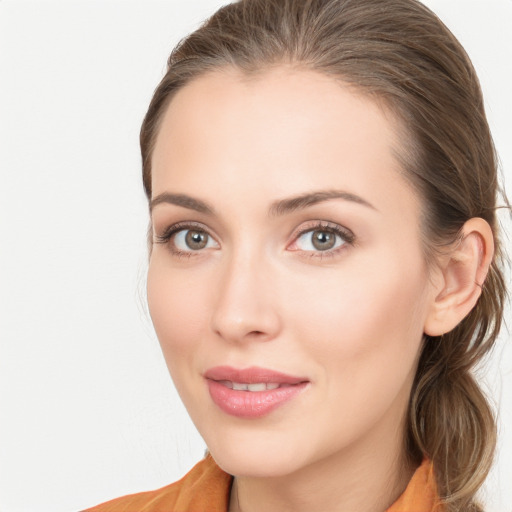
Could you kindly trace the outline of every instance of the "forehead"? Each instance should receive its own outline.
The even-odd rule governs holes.
[[[350,135],[339,129],[349,124],[354,138],[364,135],[374,138],[368,149],[377,148],[379,141],[390,147],[395,145],[398,123],[389,110],[384,108],[384,103],[369,99],[349,84],[317,72],[288,66],[279,66],[249,76],[233,68],[225,68],[204,74],[193,80],[175,94],[163,117],[156,143],[157,150],[163,145],[169,146],[190,137],[216,143],[224,139],[225,147],[229,147],[231,142],[250,136],[255,143],[273,141],[282,147],[293,138],[308,138],[312,143],[324,140],[327,132],[331,131],[332,138],[339,145],[352,143]],[[210,148],[209,143],[202,151]],[[379,138],[374,137],[377,131]]]
[[[290,195],[323,188],[342,188],[359,195],[382,195],[394,186],[410,188],[401,175],[401,168],[395,155],[399,145],[398,124],[392,115],[379,104],[360,94],[347,84],[314,71],[279,67],[249,78],[232,69],[211,72],[196,79],[178,91],[165,112],[157,138],[152,163],[153,196],[174,189],[198,187],[202,190],[217,190],[221,195],[226,189],[239,187],[241,181],[251,184],[253,194]]]

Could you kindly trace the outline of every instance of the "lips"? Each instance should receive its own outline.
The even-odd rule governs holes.
[[[207,382],[211,398],[220,409],[230,415],[245,418],[257,418],[268,414],[278,407],[284,404],[298,395],[307,387],[309,381],[305,378],[293,376],[267,369],[256,367],[244,369],[236,369],[225,365],[208,369],[204,375]]]

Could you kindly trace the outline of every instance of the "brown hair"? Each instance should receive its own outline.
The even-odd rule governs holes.
[[[472,369],[493,346],[501,326],[506,289],[499,265],[501,254],[497,235],[496,204],[498,192],[496,156],[485,114],[480,86],[471,62],[458,41],[432,12],[416,0],[241,0],[221,8],[199,29],[180,42],[169,58],[167,72],[155,92],[141,129],[141,144],[144,188],[151,199],[151,158],[161,119],[174,94],[193,79],[209,71],[231,66],[250,76],[274,65],[289,64],[325,74],[353,85],[361,92],[381,101],[394,112],[406,134],[399,156],[404,172],[424,199],[423,228],[427,261],[445,244],[457,238],[464,223],[472,217],[481,217],[489,223],[495,235],[496,253],[477,305],[454,330],[440,337],[425,337],[409,405],[406,446],[408,456],[416,463],[425,455],[433,461],[440,495],[446,512],[480,510],[474,499],[490,468],[495,447],[496,429],[492,410],[472,374]]]

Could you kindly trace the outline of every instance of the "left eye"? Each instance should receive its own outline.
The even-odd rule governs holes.
[[[295,244],[299,250],[306,251],[326,251],[338,248],[346,242],[341,235],[331,230],[321,229],[314,229],[303,233],[296,240]]]

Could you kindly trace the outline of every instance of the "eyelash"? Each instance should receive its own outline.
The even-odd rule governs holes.
[[[353,246],[355,243],[355,236],[350,230],[336,224],[325,221],[316,221],[303,228],[293,235],[294,243],[303,235],[311,232],[320,231],[324,231],[339,236],[343,242],[342,245],[332,250],[320,251],[302,251],[299,249],[292,250],[298,252],[311,253],[307,255],[312,258],[319,258],[334,257],[348,245]],[[171,253],[178,258],[188,258],[200,255],[201,250],[182,251],[174,247],[170,243],[174,235],[182,231],[191,230],[205,233],[208,236],[213,238],[209,232],[203,225],[194,223],[187,222],[174,224],[170,226],[160,235],[155,235],[155,243],[162,244],[169,244]]]

